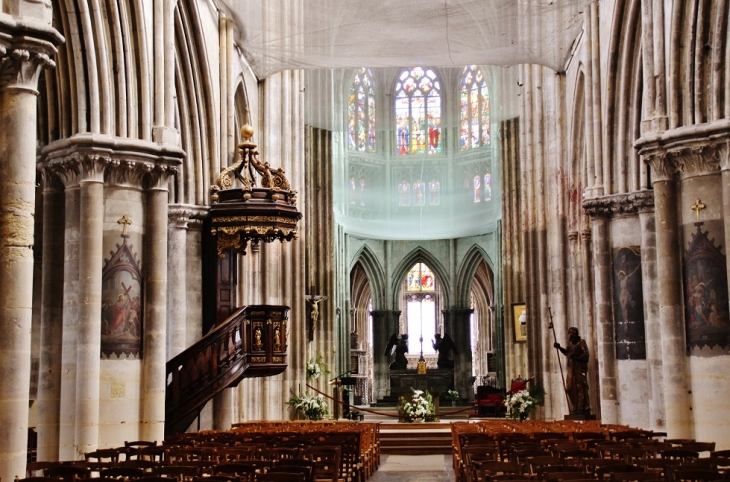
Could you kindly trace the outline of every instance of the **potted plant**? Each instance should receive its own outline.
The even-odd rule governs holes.
[[[459,395],[457,391],[455,390],[448,390],[446,394],[446,398],[451,401],[452,406],[456,406],[459,401],[461,400]]]
[[[309,360],[306,364],[306,377],[307,381],[311,380],[315,380],[321,376],[322,374],[326,375],[330,373],[326,368],[326,366],[320,354],[318,354],[315,359]]]
[[[329,414],[327,403],[322,394],[312,395],[307,393],[303,394],[295,394],[293,393],[287,404],[295,409],[300,418],[307,420],[322,420],[325,416]]]
[[[397,406],[399,413],[402,413],[403,421],[407,423],[415,423],[436,421],[437,419],[433,402],[432,397],[429,393],[421,390],[416,390],[412,389],[413,393],[412,397],[410,401],[405,401]]]

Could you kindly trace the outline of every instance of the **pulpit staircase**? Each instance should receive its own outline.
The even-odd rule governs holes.
[[[190,347],[167,362],[167,379],[165,418],[165,435],[184,432],[197,417],[205,404],[224,389],[235,386],[244,378],[273,376],[286,370],[286,350],[288,306],[254,305],[238,309],[227,319]]]

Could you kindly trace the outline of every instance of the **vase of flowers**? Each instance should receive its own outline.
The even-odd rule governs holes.
[[[311,380],[315,380],[321,376],[322,374],[326,375],[330,373],[326,368],[326,366],[323,361],[322,357],[319,353],[314,359],[309,360],[306,364],[306,377],[307,381]]]
[[[540,401],[540,399],[530,394],[529,390],[523,390],[512,395],[508,395],[505,399],[506,418],[523,421],[528,418],[530,414]]]
[[[287,404],[295,409],[300,418],[307,420],[322,420],[325,416],[329,414],[327,402],[322,394],[313,395],[306,393],[295,394],[293,392],[292,395],[287,403]]]
[[[413,393],[410,401],[404,401],[396,407],[402,415],[402,421],[410,423],[418,423],[436,421],[437,419],[432,398],[430,394],[421,390],[416,390],[412,389]]]
[[[456,390],[448,390],[446,394],[446,398],[451,401],[451,403],[452,407],[457,405],[457,404],[460,400],[460,396]]]

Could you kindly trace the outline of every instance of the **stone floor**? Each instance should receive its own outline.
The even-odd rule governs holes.
[[[381,464],[377,472],[367,482],[454,482],[455,476],[452,467],[451,455],[382,455]]]

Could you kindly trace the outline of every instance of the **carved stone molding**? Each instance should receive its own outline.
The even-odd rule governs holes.
[[[594,217],[610,218],[618,215],[635,214],[641,212],[649,212],[654,210],[654,196],[653,191],[647,190],[624,194],[605,196],[600,198],[588,199],[583,202],[583,207],[587,215]]]
[[[26,90],[37,95],[37,87],[39,75],[43,68],[55,68],[55,63],[48,54],[41,52],[35,52],[24,49],[9,49],[3,48],[0,51],[0,89],[8,89],[10,88]]]
[[[168,209],[168,213],[169,225],[175,228],[186,229],[197,223],[202,226],[202,221],[209,211],[209,207],[185,204],[169,204]]]
[[[587,229],[586,229],[582,231],[581,232],[581,238],[584,242],[588,242],[591,240],[592,234],[591,230]]]
[[[635,147],[652,169],[654,182],[675,180],[679,177],[700,175],[718,172],[722,169],[730,169],[728,158],[728,142],[730,142],[730,120],[724,119],[709,123],[682,127],[663,132],[659,135],[655,134],[641,138],[635,143]]]
[[[577,241],[579,237],[579,233],[576,231],[570,231],[567,236],[569,241],[572,243],[576,242]]]
[[[40,161],[38,165],[39,169],[50,169],[56,171],[62,179],[69,179],[64,184],[68,187],[72,181],[71,174],[75,172],[82,177],[89,174],[92,167],[96,168],[96,173],[103,175],[102,181],[114,186],[140,189],[167,190],[169,178],[176,173],[185,152],[178,148],[158,145],[150,142],[133,139],[115,138],[103,135],[89,134],[79,134],[70,138],[56,141],[43,148]],[[96,160],[93,165],[89,164],[89,160]]]

